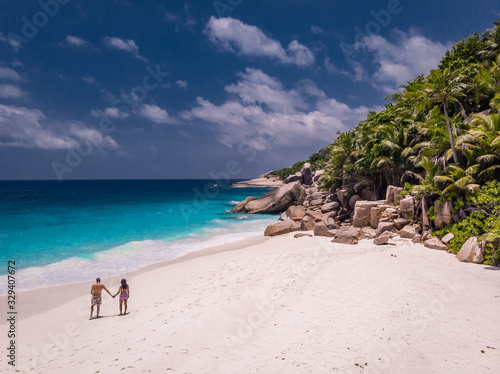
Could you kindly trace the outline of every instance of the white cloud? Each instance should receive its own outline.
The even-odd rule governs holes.
[[[19,98],[25,95],[26,93],[20,89],[20,87],[14,85],[8,84],[0,84],[0,98],[9,99]]]
[[[133,39],[123,39],[115,37],[106,37],[102,39],[106,45],[111,48],[120,50],[129,53],[133,55],[137,58],[141,60],[146,61],[146,59],[139,55],[139,48]]]
[[[120,119],[124,119],[129,117],[129,114],[125,112],[120,112],[118,108],[107,107],[104,111],[97,109],[99,110],[91,110],[91,115],[97,118],[109,118]]]
[[[277,61],[283,64],[294,64],[300,66],[308,66],[314,63],[314,55],[310,49],[295,40],[291,41],[286,51],[283,47],[280,42],[269,37],[261,30],[257,26],[248,25],[236,19],[230,18],[216,18],[212,16],[207,25],[205,31],[212,43],[216,46],[224,50],[243,55],[255,57],[267,57]]]
[[[12,69],[7,67],[5,68],[0,67],[0,79],[4,80],[19,81],[21,80],[21,78],[17,72]]]
[[[94,84],[96,82],[95,78],[91,75],[90,74],[86,74],[81,77],[81,79],[90,84]]]
[[[339,74],[348,75],[348,72],[333,65],[328,57],[326,57],[324,62],[324,66],[328,73],[333,74]]]
[[[312,25],[311,28],[311,32],[314,34],[324,34],[324,32],[322,28],[318,26]]]
[[[166,110],[162,109],[155,105],[142,104],[135,112],[139,116],[146,118],[156,123],[172,123]]]
[[[189,85],[187,81],[183,80],[177,80],[176,83],[179,87],[184,89],[188,88]]]
[[[180,21],[180,17],[177,15],[168,11],[166,11],[165,14],[165,19],[169,22],[178,22]]]
[[[411,30],[407,33],[397,30],[393,30],[394,41],[392,42],[379,35],[373,35],[365,37],[355,45],[356,50],[366,52],[370,55],[371,63],[375,63],[377,67],[375,72],[370,73],[358,66],[356,74],[358,80],[366,79],[368,75],[374,84],[385,92],[394,92],[397,87],[410,81],[420,74],[427,74],[431,69],[436,68],[439,62],[444,56],[445,52],[449,49],[450,45],[445,45],[439,42],[435,42]]]
[[[65,38],[67,45],[79,47],[83,46],[90,45],[90,43],[77,36],[73,36],[69,35]]]
[[[219,106],[201,97],[196,98],[198,106],[181,114],[182,119],[189,121],[206,121],[219,133],[218,140],[229,147],[245,144],[258,150],[271,149],[278,147],[323,145],[335,136],[337,131],[344,131],[366,118],[367,113],[371,110],[381,110],[381,107],[367,107],[363,106],[352,108],[346,104],[329,97],[310,80],[299,81],[293,89],[285,89],[279,80],[269,76],[259,70],[247,68],[245,73],[239,75],[240,79],[238,83],[226,87],[226,92],[236,95]]]
[[[109,136],[103,134],[95,129],[89,128],[80,122],[69,122],[62,124],[58,124],[44,125],[45,116],[40,110],[14,106],[0,105],[0,146],[53,150],[58,149],[68,149],[76,147],[83,142],[89,142],[93,145],[99,148],[117,149],[119,147],[115,140]]]
[[[21,43],[17,40],[13,39],[9,37],[4,36],[2,32],[0,32],[0,41],[5,43],[9,44],[17,51],[20,49],[21,45]]]

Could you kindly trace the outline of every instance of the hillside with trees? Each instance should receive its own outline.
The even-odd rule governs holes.
[[[455,44],[446,54],[437,68],[431,71],[427,76],[421,75],[402,87],[402,91],[389,96],[384,110],[378,113],[370,112],[367,119],[348,132],[338,133],[333,143],[311,157],[309,161],[315,169],[325,168],[322,180],[322,188],[330,193],[340,189],[352,192],[355,185],[361,183],[372,186],[375,200],[383,198],[389,185],[404,187],[403,194],[412,194],[418,201],[425,197],[432,205],[434,201],[453,201],[454,223],[434,234],[443,235],[448,232],[455,232],[455,237],[449,246],[455,253],[472,234],[495,244],[500,236],[500,130],[500,20],[494,23],[495,27],[481,34],[475,34]],[[302,168],[303,162],[274,173],[284,178]],[[486,263],[498,263],[500,255],[494,252],[497,245],[492,245],[486,257]],[[432,219],[432,208],[429,212]]]

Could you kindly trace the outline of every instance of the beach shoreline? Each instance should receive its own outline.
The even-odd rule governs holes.
[[[375,246],[371,240],[362,240],[356,247],[332,243],[325,237],[307,237],[295,239],[292,234],[271,238],[260,237],[196,252],[163,264],[157,264],[126,275],[131,291],[128,316],[118,317],[118,301],[104,295],[101,318],[88,321],[91,281],[18,294],[18,368],[35,366],[39,373],[66,373],[69,366],[73,373],[140,373],[172,371],[182,373],[291,372],[407,373],[459,371],[466,364],[477,373],[493,373],[500,362],[500,339],[490,324],[498,322],[500,273],[496,268],[459,262],[451,255],[400,239],[395,246]],[[116,292],[121,276],[102,280],[112,293]],[[4,357],[0,357],[0,367],[12,373]],[[0,329],[7,328],[3,320]],[[6,298],[0,298],[3,307]]]

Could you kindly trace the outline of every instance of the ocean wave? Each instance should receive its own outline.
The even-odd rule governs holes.
[[[18,291],[30,290],[49,286],[87,281],[92,281],[97,277],[105,278],[119,275],[137,270],[145,266],[171,260],[199,250],[239,241],[250,237],[261,236],[265,227],[276,220],[275,218],[265,218],[250,220],[242,217],[237,220],[245,219],[245,223],[232,220],[213,219],[210,226],[190,235],[184,239],[168,241],[162,240],[154,240],[134,241],[103,251],[95,253],[86,257],[80,256],[71,258],[44,266],[34,267],[18,270],[17,275],[18,283],[17,287]],[[0,283],[7,286],[7,275],[0,276]],[[7,295],[7,288],[1,288],[0,295]]]

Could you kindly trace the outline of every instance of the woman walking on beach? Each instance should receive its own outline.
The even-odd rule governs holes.
[[[126,279],[122,279],[121,282],[121,287],[120,285],[118,292],[112,297],[116,297],[119,293],[120,294],[119,305],[120,312],[119,316],[124,315],[127,313],[127,301],[130,295],[129,286],[126,281]],[[124,313],[122,313],[122,304],[124,304]]]

